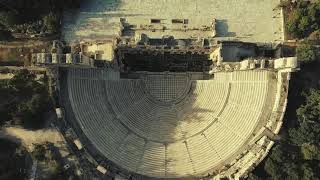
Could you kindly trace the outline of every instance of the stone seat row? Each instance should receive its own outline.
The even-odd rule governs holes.
[[[143,88],[143,81],[135,80],[103,80],[95,78],[78,78],[76,73],[68,75],[68,86],[69,96],[75,116],[83,131],[98,149],[108,158],[120,166],[132,171],[155,177],[172,176],[183,176],[194,175],[210,169],[225,161],[239,151],[251,134],[259,120],[259,111],[265,103],[264,97],[268,91],[268,82],[258,82],[252,87],[251,83],[239,82],[224,83],[212,81],[193,81],[190,91],[184,100],[169,107],[158,104],[148,98]],[[259,99],[241,99],[241,95],[254,98],[259,95]],[[252,106],[249,103],[261,100]]]

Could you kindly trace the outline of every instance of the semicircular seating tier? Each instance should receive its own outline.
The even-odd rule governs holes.
[[[95,147],[108,159],[123,168],[136,173],[151,177],[165,178],[195,176],[200,175],[227,164],[240,154],[246,151],[248,147],[248,142],[254,138],[259,129],[267,124],[276,103],[277,83],[277,73],[270,71],[245,71],[216,73],[212,80],[193,80],[188,73],[146,73],[138,79],[122,79],[114,73],[95,69],[69,69],[67,77],[67,88],[72,109],[67,110],[75,113],[75,119],[84,133]]]

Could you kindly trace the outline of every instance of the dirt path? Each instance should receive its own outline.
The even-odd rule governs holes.
[[[43,130],[32,131],[20,128],[13,127],[9,127],[4,129],[2,135],[3,136],[7,135],[7,137],[14,137],[20,140],[23,145],[30,151],[33,149],[33,144],[38,143],[36,144],[41,144],[46,142],[50,142],[55,144],[55,145],[59,146],[63,140],[60,135],[60,134],[57,130],[52,128]]]

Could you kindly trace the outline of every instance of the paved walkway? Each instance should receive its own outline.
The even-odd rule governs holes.
[[[145,24],[149,23],[151,18],[163,19],[160,21],[168,26],[173,19],[188,19],[188,26],[193,27],[200,27],[203,25],[209,25],[214,17],[217,21],[217,35],[225,39],[236,39],[244,41],[257,42],[277,42],[283,39],[282,26],[282,15],[280,10],[274,10],[281,0],[203,0],[199,1],[189,0],[101,0],[93,0],[88,4],[82,7],[80,12],[76,15],[74,12],[65,14],[63,33],[67,41],[71,41],[87,39],[98,40],[109,38],[117,34],[120,17],[125,17],[130,24]]]

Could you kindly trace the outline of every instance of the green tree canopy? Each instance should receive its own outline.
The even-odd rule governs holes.
[[[296,50],[296,54],[298,59],[299,60],[303,62],[312,62],[316,60],[316,54],[314,48],[308,43],[304,42],[304,43],[299,44]]]
[[[46,149],[45,145],[41,144],[34,144],[34,150],[32,152],[32,156],[33,154],[34,158],[40,161],[44,161],[45,159]]]
[[[267,173],[273,178],[271,179],[278,179],[280,180],[290,176],[291,179],[296,179],[298,180],[299,175],[297,172],[298,166],[297,166],[292,162],[295,162],[299,157],[299,155],[295,148],[286,144],[279,144],[274,147],[268,159],[266,160],[264,168]]]
[[[317,173],[316,172],[317,167],[313,167],[309,164],[308,163],[304,163],[301,167],[301,169],[303,172],[303,174],[302,179],[305,180],[319,180],[319,177]]]
[[[320,147],[318,145],[307,143],[303,143],[301,147],[301,151],[305,160],[320,160]]]
[[[320,3],[319,1],[311,4],[309,4],[303,1],[298,1],[296,6],[290,11],[286,25],[286,28],[289,34],[295,38],[304,38],[309,36],[309,34],[317,30],[319,30],[320,24]]]
[[[15,73],[13,78],[9,80],[8,84],[10,88],[18,92],[31,93],[30,91],[32,91],[34,82],[36,76],[35,75],[30,73],[27,69],[23,69],[19,71],[18,71]]]
[[[52,12],[47,15],[43,17],[44,26],[45,26],[48,32],[53,33],[58,32],[59,30],[59,20],[58,16],[52,13]]]
[[[285,175],[282,169],[280,167],[279,169],[280,165],[280,164],[270,158],[268,158],[265,163],[264,166],[265,171],[275,180],[282,180]]]
[[[318,89],[312,89],[307,93],[303,93],[303,94],[305,98],[305,104],[304,104],[300,107],[297,110],[297,115],[300,121],[303,122],[315,121],[320,123],[320,90]]]
[[[316,143],[320,142],[320,124],[316,123],[308,122],[303,122],[299,127],[295,128],[291,128],[289,129],[289,133],[290,141],[294,144],[299,146],[303,144],[304,143]]]
[[[44,113],[49,112],[52,106],[51,99],[46,86],[46,83],[36,80],[36,76],[25,69],[15,72],[15,76],[7,82],[0,84],[0,97],[7,97],[6,100],[8,103],[4,102],[0,108],[0,113],[6,122],[12,120],[13,124],[19,124],[27,128],[39,128],[44,123],[43,119]]]
[[[247,180],[261,180],[263,179],[258,176],[251,173],[248,175],[248,176]]]
[[[8,28],[14,26],[12,25],[20,24],[21,22],[21,17],[16,12],[10,11],[0,11],[0,24],[1,24]]]

